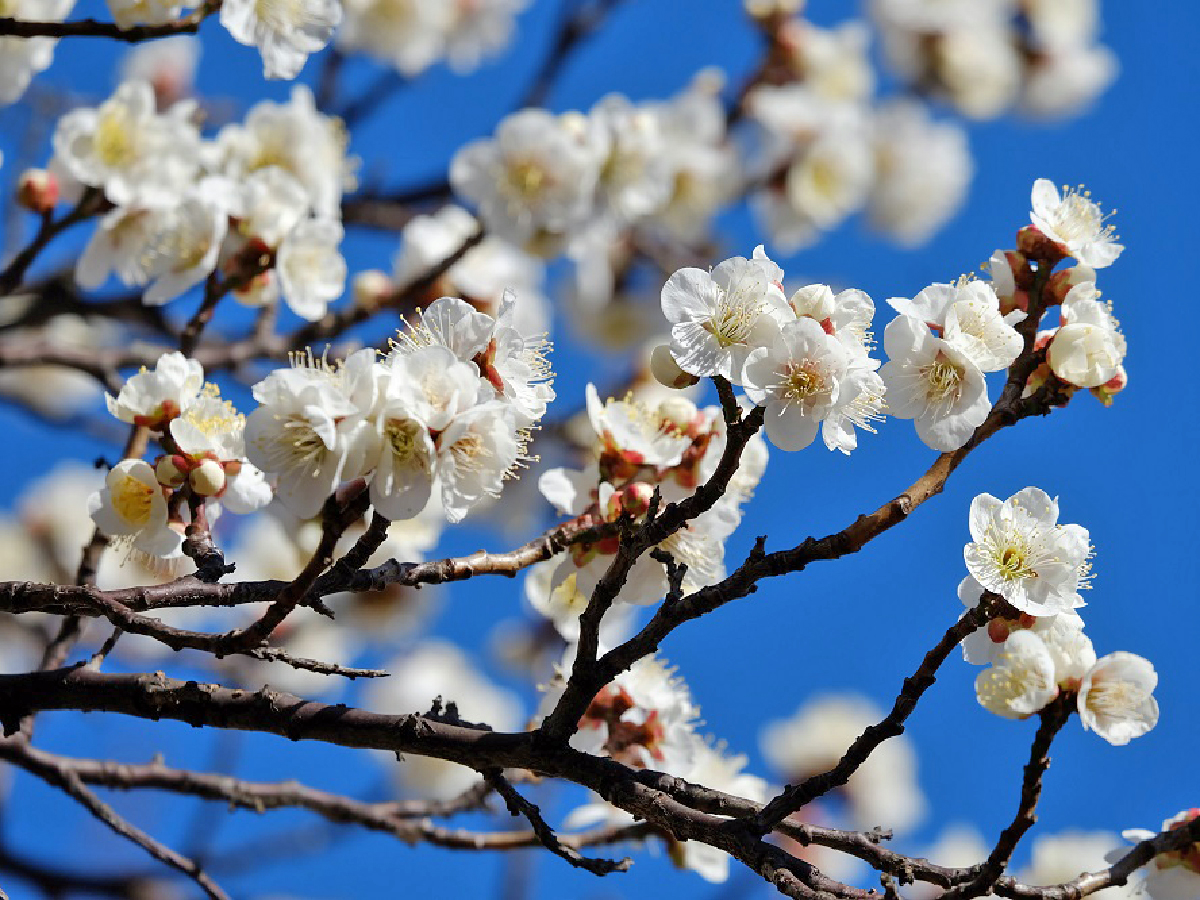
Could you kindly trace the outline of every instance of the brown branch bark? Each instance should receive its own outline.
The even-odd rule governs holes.
[[[65,22],[38,22],[0,16],[0,35],[26,38],[43,36],[56,38],[82,36],[107,38],[132,43],[186,33],[195,33],[204,19],[219,10],[223,0],[205,0],[198,9],[172,22],[159,25],[135,25],[124,29],[112,23],[89,19]]]

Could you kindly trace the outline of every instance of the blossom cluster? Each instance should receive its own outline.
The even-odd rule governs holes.
[[[371,503],[385,518],[408,519],[423,511],[436,488],[447,519],[456,523],[488,496],[497,496],[503,483],[523,461],[530,432],[554,396],[544,338],[523,336],[513,325],[515,298],[509,295],[495,319],[457,298],[439,298],[398,334],[391,351],[381,357],[372,349],[359,350],[338,365],[302,356],[292,368],[275,371],[253,388],[259,406],[246,421],[249,458],[276,478],[278,498],[297,516],[310,517],[342,482],[369,477]]]
[[[121,537],[133,548],[155,557],[168,558],[181,556],[185,515],[203,516],[206,526],[217,519],[222,506],[236,513],[248,513],[269,504],[273,493],[262,472],[247,457],[245,419],[228,400],[223,400],[216,385],[204,382],[202,365],[178,352],[163,354],[153,371],[144,369],[129,379],[116,397],[106,395],[109,412],[120,421],[147,428],[157,436],[163,452],[153,465],[139,458],[123,459],[110,469],[103,490],[91,496],[87,506],[97,527],[107,535]],[[182,503],[186,495],[195,502]]]
[[[743,388],[752,402],[765,407],[765,430],[774,445],[785,450],[800,450],[811,444],[820,429],[826,447],[848,453],[858,445],[855,427],[874,432],[872,422],[881,418],[885,385],[878,371],[880,362],[869,355],[873,346],[870,329],[875,307],[866,292],[850,289],[836,294],[826,285],[808,285],[786,297],[782,286],[783,272],[759,246],[751,259],[736,257],[718,264],[711,272],[693,268],[680,269],[667,280],[661,295],[662,312],[671,326],[671,342],[659,356],[658,376],[667,384],[684,384],[691,377],[719,376]]]
[[[580,751],[613,758],[633,768],[648,768],[761,803],[766,801],[767,785],[763,779],[741,772],[747,757],[727,754],[724,747],[697,733],[699,711],[686,684],[657,656],[643,657],[605,686],[591,701],[569,743]],[[729,857],[724,851],[696,841],[670,841],[672,859],[681,867],[691,869],[710,882],[721,883],[728,877]],[[566,827],[576,828],[602,823],[612,826],[632,825],[635,820],[630,814],[597,798],[572,812],[565,820]],[[575,652],[571,645],[552,682],[545,689],[539,717],[547,715],[561,697]]]
[[[1118,70],[1113,52],[1096,42],[1099,13],[1097,0],[1078,0],[1066,3],[1055,0],[956,0],[926,4],[909,0],[872,0],[869,11],[881,34],[884,52],[890,66],[901,78],[936,94],[973,119],[993,119],[1015,107],[1036,116],[1060,116],[1085,106],[1110,84]]]
[[[963,643],[964,656],[969,663],[989,665],[976,679],[977,699],[986,709],[1006,718],[1025,718],[1041,710],[1063,691],[1075,692],[1081,723],[1114,745],[1123,745],[1153,728],[1158,719],[1158,705],[1152,694],[1158,678],[1147,659],[1119,650],[1099,659],[1083,629],[1083,620],[1075,610],[1084,605],[1078,591],[1089,586],[1091,549],[1087,530],[1076,524],[1058,524],[1058,502],[1036,487],[1027,487],[1003,502],[986,493],[975,498],[970,509],[971,542],[965,546],[964,555],[969,574],[959,587],[959,596],[968,609],[978,605],[985,590],[1001,596],[1012,608],[969,635]]]
[[[55,130],[49,171],[65,199],[77,198],[86,187],[102,193],[110,208],[99,221],[76,267],[76,278],[83,287],[98,288],[114,273],[125,286],[145,287],[143,301],[162,305],[218,272],[230,279],[235,299],[257,307],[275,302],[280,296],[295,313],[308,320],[319,319],[345,286],[346,266],[338,248],[341,240],[340,197],[353,183],[341,122],[317,112],[309,89],[296,86],[288,103],[261,102],[251,109],[243,122],[226,125],[211,140],[201,137],[194,100],[182,100],[161,111],[151,84],[136,78],[125,81],[100,107],[75,109],[61,118]]]
[[[656,489],[663,504],[687,498],[714,473],[725,448],[727,435],[723,416],[716,406],[700,409],[683,395],[669,395],[654,403],[631,396],[601,402],[594,386],[587,386],[587,416],[593,435],[590,463],[583,469],[554,468],[544,472],[537,483],[543,495],[561,512],[595,525],[616,522],[620,517],[645,518]],[[661,547],[687,568],[682,585],[689,591],[717,581],[723,576],[724,542],[741,521],[743,507],[766,469],[766,447],[756,436],[743,449],[738,469],[725,493],[709,508],[662,543]],[[526,584],[526,595],[533,607],[549,619],[568,642],[578,639],[579,616],[618,550],[619,536],[574,543],[560,560],[550,560],[536,566]],[[647,605],[659,601],[669,589],[666,566],[646,553],[634,563],[618,599],[625,604]]]

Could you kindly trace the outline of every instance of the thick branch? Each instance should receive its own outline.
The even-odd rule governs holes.
[[[0,36],[28,37],[65,37],[80,36],[108,38],[131,43],[186,33],[195,33],[204,19],[218,10],[222,4],[222,0],[206,0],[197,10],[174,21],[158,25],[138,25],[122,28],[113,23],[89,19],[66,22],[43,22],[29,21],[7,17],[0,17]]]

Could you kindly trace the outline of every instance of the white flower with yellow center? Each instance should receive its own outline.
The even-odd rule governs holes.
[[[1005,316],[1000,315],[1000,300],[991,284],[964,278],[953,284],[935,283],[923,289],[912,299],[898,297],[889,299],[888,303],[899,313],[919,318],[951,344],[967,355],[983,373],[1006,369],[1018,356],[1023,346],[1022,338],[1013,326],[1026,318],[1022,311],[1014,311]]]
[[[105,534],[116,537],[129,536],[133,547],[156,557],[176,557],[181,553],[182,535],[168,526],[166,499],[152,467],[143,460],[126,459],[114,466],[107,476],[104,489],[89,498],[88,509],[97,527]]]
[[[986,709],[1005,718],[1025,718],[1041,710],[1057,696],[1059,690],[1056,682],[1054,660],[1041,638],[1032,630],[1020,630],[1011,635],[997,653],[992,665],[976,677],[976,692],[979,703]]]
[[[842,380],[847,374],[850,356],[838,340],[825,332],[814,319],[805,317],[788,324],[782,330],[778,339],[769,346],[754,350],[747,359],[741,380],[750,400],[766,407],[764,422],[767,434],[773,444],[783,450],[802,450],[815,439],[819,425],[837,404]]]
[[[1085,265],[1095,268],[1103,268],[1113,263],[1125,248],[1117,242],[1115,230],[1086,190],[1065,188],[1061,195],[1053,183],[1044,177],[1035,181],[1032,191],[1031,222],[1045,235],[1062,246],[1066,253]]]
[[[312,208],[317,216],[329,218],[340,216],[340,200],[343,192],[356,186],[353,172],[356,162],[347,158],[348,134],[341,120],[318,112],[310,88],[296,84],[287,103],[259,102],[247,113],[243,123],[233,123],[222,128],[217,137],[215,149],[221,171],[235,179],[272,166],[278,166],[294,176],[307,191]]]
[[[277,495],[287,508],[303,519],[316,515],[326,498],[344,481],[365,474],[375,458],[375,436],[365,416],[374,406],[373,384],[374,351],[357,352],[340,367],[329,366],[320,361],[298,359],[296,367],[275,371],[253,387],[254,398],[261,404],[247,419],[245,433],[247,458],[266,473],[277,476]]]
[[[107,410],[120,421],[160,429],[170,420],[194,403],[198,396],[204,381],[203,369],[199,363],[186,357],[177,350],[159,357],[153,372],[144,368],[126,382],[116,398],[106,394]]]
[[[493,139],[476,140],[459,149],[452,161],[449,175],[455,191],[476,204],[489,232],[522,245],[545,235],[560,236],[586,223],[593,213],[595,188],[600,171],[602,147],[598,146],[589,123],[578,113],[556,116],[541,109],[524,109],[502,120]]]
[[[59,120],[53,139],[56,162],[81,184],[102,188],[107,198],[115,204],[172,205],[190,184],[199,165],[200,135],[190,120],[195,105],[189,101],[177,104],[166,114],[157,113],[153,89],[145,81],[131,80],[120,85],[112,97],[98,107],[73,110]]]
[[[1124,651],[1117,651],[1099,659],[1083,679],[1078,696],[1078,710],[1085,729],[1094,731],[1111,744],[1121,746],[1151,730],[1157,723],[1159,715],[1158,705],[1152,694],[1158,680],[1154,667],[1149,661],[1135,654]]]
[[[239,43],[258,47],[263,59],[264,75],[268,78],[292,79],[299,73],[310,54],[319,51],[326,45],[342,18],[342,8],[339,0],[225,0],[220,9],[220,22]]]
[[[1108,304],[1100,301],[1094,282],[1083,282],[1071,288],[1062,304],[1062,317],[1064,323],[1054,335],[1047,352],[1047,360],[1054,373],[1063,380],[1080,387],[1091,388],[1103,385],[1119,373],[1126,351],[1126,341]]]
[[[765,255],[760,246],[752,259],[737,257],[726,260],[709,272],[694,268],[680,269],[670,276],[661,293],[662,310],[671,327],[671,353],[682,370],[701,377],[719,375],[738,384],[747,357],[755,348],[768,346],[777,339],[779,327],[796,317],[785,300],[781,284],[783,271]]]
[[[887,326],[884,333],[884,347],[889,359],[879,373],[886,389],[888,412],[898,418],[914,418],[918,436],[931,448],[942,451],[951,451],[963,446],[987,416],[990,407],[983,373],[967,354],[946,341],[931,334],[923,321],[912,315],[899,315]]]
[[[457,416],[437,438],[437,470],[440,478],[442,503],[450,523],[460,522],[469,511],[487,496],[498,497],[503,482],[519,463],[525,449],[518,433],[515,415],[510,404],[497,400],[478,405]]]
[[[986,493],[977,496],[971,503],[969,519],[972,542],[966,545],[963,555],[969,572],[985,589],[1001,595],[1018,610],[1034,616],[1046,616],[1069,611],[1085,605],[1078,591],[1089,586],[1091,549],[1087,530],[1075,524],[1058,525],[1058,502],[1036,487],[1027,487],[1003,502]]]

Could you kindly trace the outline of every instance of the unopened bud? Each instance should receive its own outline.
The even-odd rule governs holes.
[[[651,354],[650,367],[651,373],[660,384],[670,388],[682,389],[699,383],[699,378],[683,371],[672,356],[668,345],[658,345]]]
[[[224,470],[216,460],[206,459],[191,472],[189,479],[192,488],[199,496],[213,496],[218,494],[225,488],[226,478]]]
[[[375,269],[369,269],[357,274],[354,278],[352,284],[352,293],[354,305],[358,308],[367,311],[375,311],[382,307],[395,290],[395,286],[391,278],[381,270]]]
[[[155,467],[156,478],[160,484],[171,488],[180,487],[186,478],[186,471],[178,464],[183,462],[182,458],[167,456],[163,456],[157,463]]]
[[[59,195],[59,186],[56,177],[45,169],[30,168],[24,171],[18,179],[16,198],[19,205],[26,210],[43,215],[52,211],[58,203]]]
[[[1041,264],[1055,265],[1069,255],[1067,249],[1061,244],[1048,237],[1034,226],[1029,225],[1020,229],[1017,233],[1017,248],[1025,257]]]
[[[1076,265],[1051,275],[1044,294],[1048,306],[1062,303],[1072,288],[1081,283],[1088,282],[1095,282],[1096,278],[1095,270],[1085,265]]]

